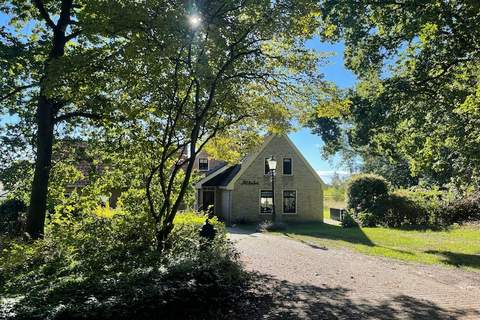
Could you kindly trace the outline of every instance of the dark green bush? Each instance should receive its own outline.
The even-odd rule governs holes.
[[[358,225],[357,221],[353,218],[352,214],[348,211],[346,211],[343,216],[342,219],[341,226],[344,228],[358,227]]]
[[[21,229],[21,222],[22,214],[26,212],[27,208],[24,202],[20,200],[15,199],[7,200],[0,204],[0,234],[18,234]]]
[[[364,211],[356,213],[356,220],[359,224],[360,226],[365,227],[373,227],[377,226],[379,220],[375,213],[366,211]]]
[[[439,215],[442,222],[447,225],[450,225],[454,223],[462,223],[472,221],[480,221],[480,194],[478,192],[462,198],[455,199],[448,202],[442,207]]]
[[[367,211],[371,211],[377,200],[388,195],[388,183],[383,177],[372,174],[360,174],[351,177],[348,182],[346,190],[347,202],[347,208],[356,211],[354,212]]]
[[[377,219],[377,223],[389,227],[400,227],[406,225],[418,225],[421,216],[425,214],[420,206],[405,194],[395,192],[379,200],[375,205],[373,211]]]
[[[15,298],[9,307],[4,299],[0,299],[0,318],[25,319],[112,319],[185,318],[188,314],[203,309],[205,303],[222,305],[222,299],[228,299],[229,291],[242,283],[244,275],[236,254],[227,238],[224,226],[213,220],[218,235],[211,243],[202,246],[198,231],[205,218],[194,214],[180,215],[170,238],[171,246],[169,250],[160,254],[155,248],[153,224],[147,216],[132,215],[119,211],[109,214],[86,214],[68,219],[56,216],[49,222],[44,239],[31,244],[17,241],[9,244],[0,254],[0,298]],[[207,308],[215,319],[216,308]]]
[[[439,226],[441,223],[439,216],[440,209],[444,200],[449,194],[435,189],[429,190],[417,188],[409,189],[398,190],[377,201],[373,209],[376,217],[379,224],[390,227],[415,226],[421,226],[425,227],[432,226]]]

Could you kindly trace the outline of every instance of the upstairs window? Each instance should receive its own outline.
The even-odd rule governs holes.
[[[294,190],[284,190],[283,193],[283,213],[286,214],[296,214],[296,200],[297,202],[296,195],[296,191]]]
[[[272,191],[270,190],[261,190],[260,193],[260,214],[271,214],[273,211],[273,202]]]
[[[290,158],[283,158],[283,174],[286,175],[292,175],[292,159]]]
[[[271,172],[270,171],[268,164],[268,158],[265,158],[264,161],[264,174],[267,175]]]
[[[198,166],[200,171],[208,171],[209,169],[208,158],[199,158],[198,161],[199,161]]]

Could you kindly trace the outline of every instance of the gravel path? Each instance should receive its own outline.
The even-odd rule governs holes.
[[[470,272],[446,267],[412,264],[384,258],[369,256],[347,250],[325,248],[279,236],[257,233],[250,233],[237,229],[230,229],[230,236],[241,254],[241,258],[248,270],[257,272],[257,278],[252,290],[262,300],[254,307],[256,314],[249,318],[270,319],[480,319],[480,273]]]

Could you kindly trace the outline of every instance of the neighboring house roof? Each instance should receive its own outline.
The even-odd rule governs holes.
[[[223,163],[223,164],[217,166],[205,172],[204,171],[205,177],[208,177],[226,166],[227,166],[227,163]]]
[[[204,182],[202,184],[203,187],[208,186],[226,186],[235,176],[240,170],[241,168],[241,164],[235,164],[237,165],[230,166],[219,174],[214,176],[215,177],[210,177]]]
[[[245,172],[261,153],[264,149],[272,140],[275,135],[268,135],[265,139],[263,144],[243,160],[242,163],[231,166],[226,165],[220,168],[213,173],[205,177],[196,184],[196,188],[200,188],[203,186],[218,186],[224,189],[232,190],[235,183],[239,178]],[[316,179],[324,186],[325,184],[315,170],[311,166],[299,150],[293,143],[287,135],[281,135],[297,154],[302,161]]]

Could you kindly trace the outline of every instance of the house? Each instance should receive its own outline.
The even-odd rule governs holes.
[[[272,214],[272,185],[267,159],[273,156],[277,161],[274,190],[275,208],[277,220],[287,222],[292,221],[323,221],[323,182],[293,143],[286,135],[269,135],[259,148],[246,157],[241,163],[232,165],[225,164],[212,169],[195,185],[196,191],[196,205],[199,210],[212,209],[213,213],[228,224],[238,222],[256,222],[269,219]]]
[[[195,162],[193,168],[195,170],[202,174],[207,174],[227,164],[225,163],[227,162],[220,160],[211,158],[206,151],[202,150],[203,151],[200,151],[196,157]]]

